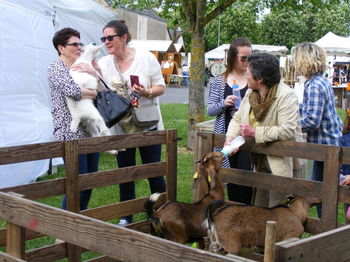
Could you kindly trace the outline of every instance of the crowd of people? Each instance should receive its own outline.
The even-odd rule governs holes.
[[[253,54],[251,44],[248,39],[238,38],[232,42],[228,51],[226,72],[215,77],[211,82],[207,106],[208,115],[216,117],[213,133],[226,134],[225,145],[229,144],[237,135],[254,138],[256,143],[263,143],[281,140],[303,141],[302,132],[306,133],[307,142],[320,144],[350,146],[349,124],[348,120],[344,128],[336,110],[332,85],[324,75],[326,68],[326,54],[323,49],[312,43],[302,43],[292,48],[292,57],[298,74],[306,78],[303,102],[300,106],[293,90],[281,81],[279,62],[275,56],[265,53]],[[146,99],[158,102],[158,97],[164,93],[165,84],[159,63],[152,53],[136,49],[128,46],[131,36],[124,21],[116,20],[110,22],[103,28],[101,39],[109,53],[98,61],[93,61],[93,69],[83,64],[73,65],[83,50],[79,32],[71,28],[65,28],[57,31],[53,38],[53,44],[58,53],[58,58],[49,65],[48,72],[49,85],[51,92],[54,136],[57,141],[86,138],[88,134],[83,125],[79,125],[77,132],[72,132],[70,128],[72,118],[67,103],[66,97],[76,100],[97,98],[97,91],[84,88],[75,83],[69,72],[71,70],[86,72],[98,80],[102,79],[110,86],[125,87],[128,93],[138,92],[141,105]],[[300,165],[297,159],[267,155],[251,154],[237,150],[223,161],[223,167],[250,170],[289,177],[297,176]],[[279,191],[256,190],[250,187],[233,184],[227,184],[228,198],[233,201],[268,207],[278,204],[284,196]],[[98,171],[99,153],[79,154],[79,173],[84,174]],[[161,157],[161,145],[153,145],[138,148],[143,164],[159,162]],[[135,165],[136,148],[129,148],[115,156],[119,168]],[[135,198],[135,186],[134,182],[120,184],[120,201],[126,201]],[[164,178],[160,176],[149,179],[151,192],[165,192],[166,186]],[[312,180],[323,181],[323,162],[313,161]],[[80,191],[80,210],[87,209],[92,190]],[[113,134],[133,133],[137,129],[127,129],[125,125],[118,123],[110,129]],[[342,166],[341,181],[342,185],[350,183],[350,167]],[[148,131],[164,129],[158,105],[159,123],[136,131]],[[133,222],[132,216],[126,216],[120,220],[119,225],[123,226]],[[139,83],[131,85],[130,75],[139,75]],[[62,208],[66,209],[66,198],[63,198]],[[321,218],[322,210],[319,205],[317,210]],[[221,147],[213,150],[220,151]],[[237,90],[233,92],[233,85]]]

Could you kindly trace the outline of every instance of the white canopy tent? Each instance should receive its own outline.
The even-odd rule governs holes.
[[[169,52],[177,52],[177,50],[175,46],[172,42],[171,40],[132,40],[131,42],[130,40],[129,46],[137,49],[141,49],[149,51]]]
[[[57,30],[66,27],[76,28],[81,34],[82,43],[99,42],[103,27],[109,21],[118,18],[115,13],[91,0],[0,0],[0,127],[0,147],[4,147],[53,141],[53,129],[52,124],[50,94],[47,81],[47,68],[49,63],[57,58],[57,53],[52,44],[52,37]],[[8,165],[0,165],[0,188],[14,186],[29,183],[47,171],[49,160],[42,160]]]
[[[320,47],[324,48],[328,55],[346,56],[350,56],[350,37],[342,37],[335,34],[331,32],[328,32],[327,34],[315,42],[315,44],[319,45]]]
[[[274,55],[285,56],[287,51],[288,51],[288,48],[284,46],[262,45],[252,45],[253,52],[266,52]],[[226,53],[230,46],[230,44],[224,44],[216,48],[205,53],[205,60],[208,64],[208,60],[217,59],[223,59],[224,61]]]

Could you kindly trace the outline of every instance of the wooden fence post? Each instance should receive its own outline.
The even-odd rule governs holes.
[[[338,199],[338,191],[339,171],[339,167],[340,163],[339,158],[340,147],[332,146],[328,146],[326,150],[326,157],[324,163],[323,181],[322,188],[322,231],[326,231],[337,228],[337,221]]]
[[[65,155],[66,177],[66,192],[67,210],[74,212],[79,213],[80,209],[79,192],[80,192],[79,175],[79,160],[78,145],[78,141],[74,140],[69,141],[65,141]],[[76,262],[81,261],[80,251],[80,247],[67,243],[67,256],[69,262]]]
[[[11,255],[18,258],[24,259],[25,257],[25,228],[18,226],[18,225],[7,222],[6,227],[6,252]],[[13,192],[8,193],[19,197],[23,197],[24,196]]]
[[[274,261],[274,257],[275,251],[274,253],[275,248],[274,245],[276,241],[276,229],[277,223],[274,221],[267,221],[266,226],[265,244],[264,255],[264,262],[272,262]]]
[[[166,157],[166,171],[167,191],[167,200],[174,201],[176,200],[177,184],[177,131],[175,130],[167,130],[166,133],[166,148],[167,152]]]

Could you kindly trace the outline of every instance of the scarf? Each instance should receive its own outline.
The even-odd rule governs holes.
[[[249,98],[249,102],[252,108],[255,119],[260,122],[264,119],[270,107],[275,100],[276,92],[277,94],[278,85],[276,85],[268,89],[264,97],[261,97],[259,91],[257,90],[253,90],[250,95]]]

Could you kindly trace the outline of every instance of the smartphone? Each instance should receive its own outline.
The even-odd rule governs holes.
[[[130,75],[130,79],[131,87],[135,85],[139,85],[138,86],[140,85],[139,81],[139,77],[136,75]]]

